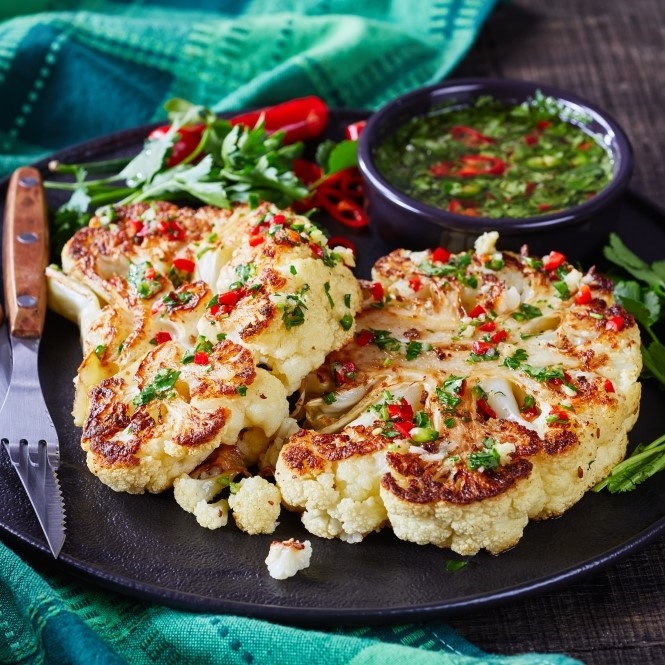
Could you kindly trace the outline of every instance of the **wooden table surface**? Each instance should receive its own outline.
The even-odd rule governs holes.
[[[658,0],[516,0],[498,3],[476,44],[450,77],[493,76],[521,78],[551,83],[572,91],[607,110],[626,129],[635,150],[635,170],[630,187],[665,209],[665,2]],[[450,624],[462,635],[490,653],[563,652],[590,665],[644,665],[665,663],[665,538],[661,538],[614,566],[563,589],[504,607],[449,620]]]

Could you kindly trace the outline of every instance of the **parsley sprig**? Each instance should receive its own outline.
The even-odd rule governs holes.
[[[617,234],[611,233],[609,243],[604,249],[604,257],[630,275],[633,280],[622,277],[615,278],[615,296],[621,305],[633,315],[647,337],[641,348],[644,365],[643,376],[657,380],[661,386],[665,388],[665,344],[658,334],[657,329],[665,319],[665,260],[660,260],[649,264],[628,249]],[[648,444],[640,443],[631,454],[614,468],[609,476],[594,487],[595,492],[606,488],[612,493],[629,491],[657,473],[665,469],[665,433]]]

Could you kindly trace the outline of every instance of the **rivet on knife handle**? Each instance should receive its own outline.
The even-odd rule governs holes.
[[[3,262],[6,298],[6,314],[10,333],[16,337],[31,338],[40,337],[43,329],[47,303],[46,283],[43,276],[48,260],[48,227],[46,213],[46,205],[41,176],[37,169],[23,166],[15,171],[10,180],[6,201],[3,244],[4,252]]]

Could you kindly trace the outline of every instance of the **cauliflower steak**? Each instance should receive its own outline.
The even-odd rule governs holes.
[[[315,535],[355,542],[388,525],[399,538],[421,544],[435,544],[468,556],[484,549],[496,554],[517,544],[528,521],[558,516],[574,504],[625,456],[628,432],[638,418],[641,362],[639,331],[633,318],[614,303],[611,283],[592,269],[584,275],[556,252],[541,258],[496,250],[496,232],[479,237],[474,250],[453,255],[441,248],[419,252],[397,250],[375,263],[371,282],[364,283],[364,308],[357,318],[354,340],[330,355],[324,365],[308,376],[302,398],[305,428],[291,436],[279,455],[275,475],[285,505],[302,513],[303,525]]]
[[[232,471],[236,474],[258,461],[289,418],[289,397],[308,373],[320,365],[328,353],[352,340],[362,292],[350,269],[354,256],[346,249],[329,247],[323,233],[306,218],[265,203],[254,209],[240,205],[228,211],[205,206],[196,210],[164,202],[104,208],[66,244],[62,256],[62,270],[48,268],[50,307],[79,324],[84,355],[75,380],[74,422],[83,429],[81,442],[90,470],[114,490],[134,493],[161,492],[205,463],[219,473]],[[222,519],[199,506],[203,521],[220,527]],[[210,501],[215,493],[208,486],[200,493]],[[199,482],[201,471],[196,473],[187,487]],[[193,512],[191,496],[181,501]],[[229,452],[219,456],[220,446]]]

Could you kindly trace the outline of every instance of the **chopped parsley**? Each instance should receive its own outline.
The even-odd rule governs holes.
[[[526,303],[521,303],[518,311],[511,313],[512,318],[517,321],[521,321],[530,320],[542,316],[542,311],[537,307],[530,305]]]
[[[130,285],[133,286],[140,298],[145,299],[151,298],[162,289],[162,282],[159,275],[154,269],[152,265],[149,261],[138,263],[131,263],[128,271],[127,280]]]
[[[180,375],[180,371],[166,368],[162,368],[156,373],[153,381],[145,386],[140,392],[132,401],[133,405],[138,406],[145,405],[156,399],[164,399],[173,396],[174,393],[173,388]]]

